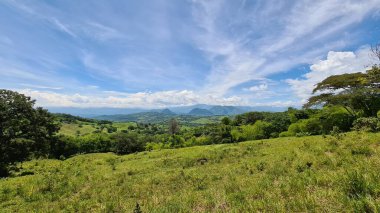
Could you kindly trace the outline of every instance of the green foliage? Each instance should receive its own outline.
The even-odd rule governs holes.
[[[256,121],[254,125],[247,125],[241,126],[242,132],[244,139],[249,140],[254,140],[270,138],[271,134],[273,131],[273,126],[271,123],[259,120],[260,121]]]
[[[53,141],[55,133],[58,131],[59,127],[54,120],[53,116],[45,110],[39,107],[38,108],[34,108],[35,101],[19,93],[7,90],[0,90],[0,169],[0,176],[6,176],[6,169],[9,165],[26,159],[31,156],[42,156],[49,153],[51,142]]]
[[[169,147],[175,148],[184,147],[185,143],[185,141],[181,136],[177,135],[173,135],[171,136],[170,136],[168,141],[169,145]]]
[[[136,133],[128,133],[130,134],[122,133],[118,133],[116,134],[111,136],[112,141],[114,148],[114,152],[118,154],[125,154],[143,151],[145,146],[145,143],[141,141]]]
[[[311,135],[317,135],[321,133],[322,131],[322,126],[320,120],[317,118],[311,118],[307,119],[300,121],[300,128],[301,132],[305,133],[309,133]]]
[[[117,132],[117,128],[111,125],[107,127],[107,132],[110,133]]]
[[[354,118],[354,117],[349,114],[343,107],[324,107],[317,115],[321,123],[322,127],[322,133],[328,134],[328,133],[332,131],[334,126],[339,128],[340,130],[345,132],[350,131]]]
[[[374,188],[366,175],[361,171],[353,171],[347,175],[347,177],[345,185],[345,190],[349,198],[356,199],[364,197],[374,194]]]
[[[364,118],[359,118],[353,122],[353,129],[357,131],[375,132],[379,131],[380,129],[380,119],[376,117],[362,117]]]
[[[4,212],[48,212],[52,210],[59,212],[133,212],[139,202],[140,210],[147,212],[300,212],[356,212],[377,211],[379,206],[380,178],[378,172],[380,168],[378,155],[380,148],[378,144],[379,133],[366,133],[360,134],[353,132],[341,137],[333,150],[328,138],[320,136],[294,137],[244,142],[236,144],[223,144],[176,149],[157,150],[126,155],[116,155],[112,153],[99,153],[74,156],[65,160],[45,159],[27,161],[17,165],[18,169],[8,178],[0,180],[0,209]],[[355,147],[368,147],[373,150],[372,155],[354,154],[350,151]]]
[[[231,122],[230,118],[226,117],[224,117],[223,119],[222,117],[221,123],[224,125],[230,125],[231,123]]]
[[[67,157],[74,155],[80,152],[81,148],[80,147],[80,143],[74,137],[62,135],[59,135],[59,136],[55,141],[53,144],[51,151],[51,153],[54,157],[59,158],[62,156]]]
[[[380,67],[374,66],[365,73],[356,73],[337,75],[331,76],[319,83],[317,85],[313,91],[313,93],[319,92],[319,94],[309,98],[308,102],[303,106],[308,108],[308,107],[324,105],[337,105],[342,106],[353,116],[362,116],[366,117],[375,116],[380,108],[380,92],[379,88],[380,78]]]
[[[283,131],[285,132],[281,132],[279,135],[279,137],[288,137],[293,136],[292,133],[291,133],[288,131]]]
[[[253,125],[253,129],[254,139],[263,139],[270,138],[272,131],[273,133],[273,128],[274,128],[272,124],[268,122],[259,120]]]

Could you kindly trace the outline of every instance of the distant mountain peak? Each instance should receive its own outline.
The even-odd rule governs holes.
[[[214,106],[209,109],[210,113],[211,112],[215,115],[234,115],[243,113],[244,111],[238,108],[239,107],[229,106]]]
[[[160,113],[168,115],[173,115],[177,113],[175,113],[169,109],[168,108],[164,108],[166,109],[163,109]]]
[[[188,114],[188,115],[203,116],[213,116],[214,114],[210,111],[206,109],[196,108],[192,109]]]

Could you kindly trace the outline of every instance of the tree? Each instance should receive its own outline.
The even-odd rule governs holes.
[[[380,108],[380,68],[375,65],[364,73],[356,73],[337,75],[333,75],[318,83],[313,91],[313,94],[318,93],[318,95],[312,96],[304,106],[306,108],[314,106],[327,105],[338,105],[343,107],[353,116],[363,116],[367,117],[376,115]]]
[[[179,130],[180,130],[178,121],[174,118],[172,118],[169,122],[169,134],[173,135],[179,132]]]
[[[364,73],[356,73],[337,75],[330,76],[321,82],[317,84],[313,91],[313,94],[318,93],[318,95],[312,96],[304,106],[307,108],[312,106],[325,105],[338,105],[342,106],[353,116],[362,116],[366,117],[375,116],[380,108],[380,65],[375,63],[372,67]],[[371,47],[372,57],[379,61],[380,61],[380,44],[377,44]]]
[[[226,117],[223,117],[221,121],[222,124],[226,125],[230,125],[231,123],[231,122],[230,118]]]
[[[129,134],[123,133],[117,133],[111,137],[114,144],[114,149],[115,153],[120,154],[127,154],[142,151],[144,150],[145,143],[144,145],[139,138],[137,133],[127,133]]]
[[[380,43],[372,46],[371,45],[371,50],[373,58],[374,58],[380,61]]]
[[[3,176],[7,175],[8,167],[12,164],[16,162],[22,161],[32,155],[39,156],[49,153],[53,143],[55,134],[59,129],[59,127],[55,120],[54,116],[40,107],[34,108],[35,101],[28,97],[22,94],[8,90],[0,90],[0,176]]]

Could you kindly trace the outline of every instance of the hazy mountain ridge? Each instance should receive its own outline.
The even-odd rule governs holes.
[[[198,105],[185,106],[173,107],[169,107],[162,109],[154,109],[132,108],[90,108],[68,107],[48,107],[49,111],[56,113],[65,113],[84,117],[89,118],[93,118],[101,116],[110,115],[118,115],[116,116],[134,114],[148,112],[156,112],[158,113],[169,114],[186,115],[194,109],[204,109],[209,110],[212,114],[217,115],[233,115],[240,114],[245,112],[254,111],[266,111],[275,112],[282,111],[286,110],[286,107],[280,107],[262,106],[258,107],[246,106],[228,106],[214,105],[196,104]]]
[[[213,116],[214,114],[210,111],[206,109],[196,108],[192,109],[188,114],[188,115],[201,116]]]

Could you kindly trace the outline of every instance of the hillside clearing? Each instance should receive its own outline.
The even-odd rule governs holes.
[[[63,161],[57,160],[34,160],[22,163],[22,169],[13,177],[0,180],[0,209],[11,212],[19,211],[24,212],[32,210],[40,212],[58,211],[63,210],[79,212],[131,212],[139,202],[143,212],[208,212],[297,211],[359,211],[380,209],[380,158],[379,154],[380,134],[356,133],[357,132],[338,137],[326,136],[292,137],[228,144],[192,147],[172,150],[162,150],[119,156],[111,153],[78,155]]]

